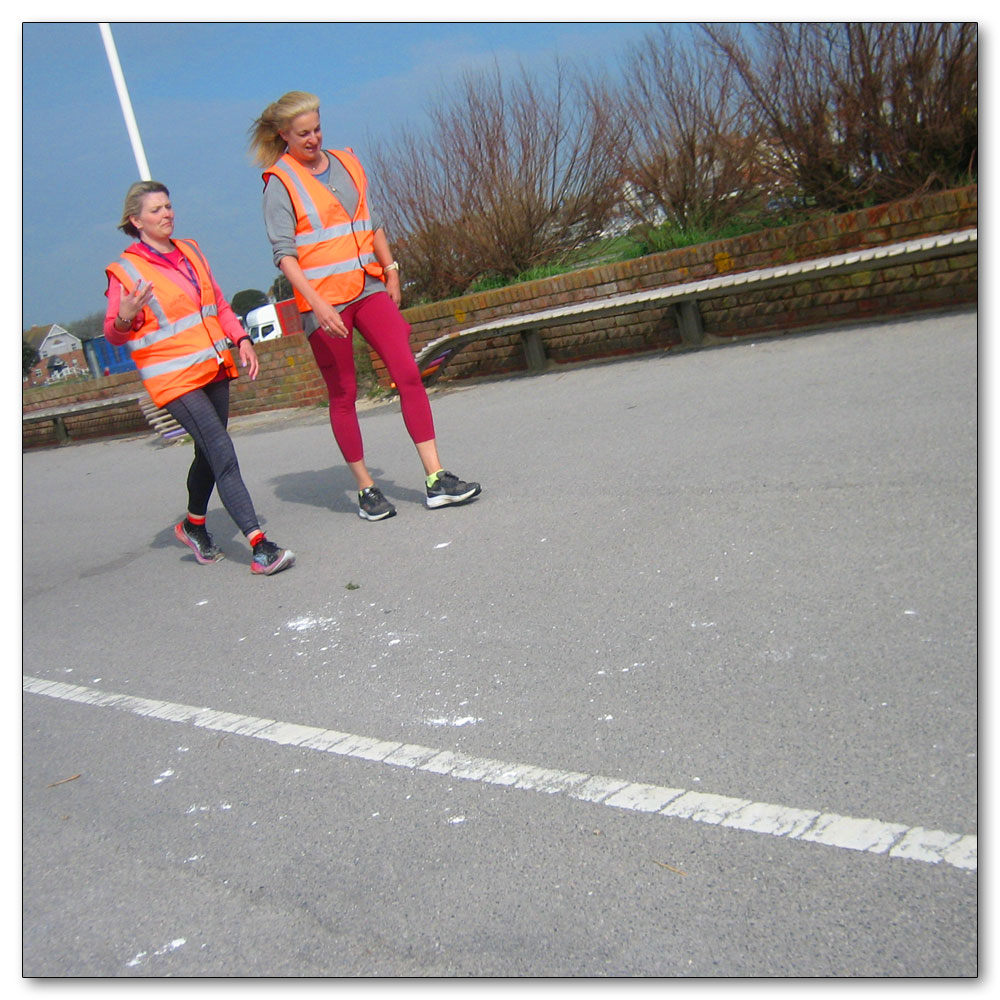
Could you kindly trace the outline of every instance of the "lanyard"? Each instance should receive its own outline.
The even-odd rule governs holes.
[[[187,275],[195,290],[200,305],[201,293],[200,285],[195,272],[190,262],[178,247],[174,252],[179,256]],[[153,247],[143,241],[143,244],[147,250],[154,254],[175,270],[180,270],[174,262],[165,254]]]

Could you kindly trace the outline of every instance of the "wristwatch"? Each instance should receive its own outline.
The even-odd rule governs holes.
[[[387,272],[394,270],[399,271],[399,265],[398,261],[394,261],[388,265],[384,265],[383,270]]]

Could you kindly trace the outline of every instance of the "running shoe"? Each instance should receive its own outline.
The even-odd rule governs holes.
[[[270,575],[292,566],[295,561],[295,554],[289,550],[283,549],[264,537],[254,545],[251,566],[251,572],[255,574]]]
[[[224,558],[224,554],[214,543],[205,525],[194,525],[186,517],[182,522],[176,525],[174,531],[179,541],[191,548],[197,561],[201,564],[209,564]]]
[[[371,521],[377,521],[396,515],[396,509],[383,495],[378,486],[374,485],[359,492],[359,517]]]
[[[481,493],[481,487],[479,483],[461,481],[453,473],[441,470],[434,482],[426,487],[426,506],[431,509],[451,505],[455,505],[465,503]]]

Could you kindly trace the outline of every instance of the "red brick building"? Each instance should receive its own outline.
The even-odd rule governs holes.
[[[62,380],[71,376],[91,376],[91,372],[80,340],[57,324],[46,326],[35,326],[23,334],[23,340],[37,351],[39,358],[23,378],[23,387],[32,387]]]

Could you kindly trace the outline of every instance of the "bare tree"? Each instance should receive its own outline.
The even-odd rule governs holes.
[[[976,176],[978,139],[978,43],[975,25],[907,23],[823,24],[763,24],[747,31],[709,24],[703,29],[736,69],[743,93],[753,103],[775,152],[773,165],[787,193],[798,194],[819,208],[839,210],[878,200],[889,200],[932,188],[967,182]]]
[[[600,83],[574,81],[565,67],[556,61],[549,79],[540,81],[522,70],[512,82],[505,81],[496,65],[491,72],[464,75],[454,98],[431,109],[429,135],[405,134],[373,155],[373,185],[396,240],[405,239],[409,264],[407,275],[432,296],[462,292],[473,279],[488,273],[510,278],[595,239],[604,229],[617,201],[617,191],[627,151],[626,125],[619,106]]]
[[[105,315],[105,311],[97,311],[75,321],[62,324],[69,333],[81,341],[93,339],[103,335],[103,331]]]
[[[426,132],[408,131],[374,150],[372,181],[394,243],[406,257],[407,298],[438,300],[462,292],[484,275],[512,278],[539,264],[556,261],[605,233],[626,200],[640,222],[670,222],[682,229],[711,228],[777,198],[789,205],[836,211],[976,180],[978,141],[978,38],[975,24],[874,23],[841,24],[807,23],[701,26],[693,30],[697,44],[679,36],[677,26],[662,27],[626,55],[623,86],[615,90],[592,75],[572,74],[557,60],[544,78],[521,71],[507,81],[498,68],[462,77],[456,89],[430,109]]]
[[[837,77],[838,99],[852,175],[862,189],[869,189],[881,200],[904,197],[915,192],[967,182],[976,175],[978,144],[978,55],[977,28],[970,24],[865,24],[844,26],[847,49],[844,72]]]
[[[406,257],[405,294],[434,300],[451,296],[465,289],[480,272],[481,264],[472,251],[463,222],[463,197],[458,174],[451,164],[451,151],[432,138],[419,138],[411,133],[402,133],[390,148],[376,149],[372,157],[372,182],[380,208],[386,220],[397,255]]]
[[[634,128],[634,141],[626,174],[630,206],[641,222],[654,223],[669,222],[682,229],[715,224],[741,211],[759,196],[761,160],[754,146],[758,130],[751,103],[734,88],[735,66],[719,49],[679,40],[675,28],[662,27],[632,49],[627,57],[623,100]]]

